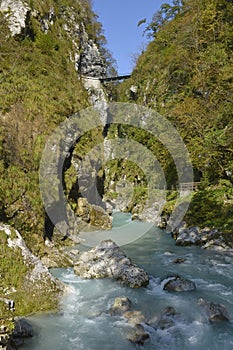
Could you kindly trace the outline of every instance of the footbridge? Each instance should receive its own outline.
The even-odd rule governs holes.
[[[95,77],[83,75],[82,74],[81,78],[84,83],[84,84],[87,89],[90,88],[100,89],[102,84],[111,82],[122,81],[131,77],[131,74],[124,74],[126,75],[122,75],[107,77]]]
[[[108,77],[104,77],[100,78],[101,83],[109,82],[114,81],[121,81],[127,79],[131,77],[131,74],[125,74],[127,75],[123,75]]]

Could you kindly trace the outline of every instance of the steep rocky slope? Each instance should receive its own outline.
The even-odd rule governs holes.
[[[73,113],[90,105],[90,97],[81,76],[104,76],[109,65],[100,23],[98,23],[88,1],[48,1],[44,2],[10,1],[6,0],[0,2],[1,46],[1,91],[0,95],[1,115],[0,128],[1,132],[0,147],[1,156],[0,171],[2,182],[0,192],[0,215],[2,220],[15,224],[22,233],[25,239],[30,235],[27,243],[36,251],[38,237],[42,236],[44,216],[38,185],[38,173],[41,154],[47,138],[60,123]]]
[[[53,242],[44,242],[44,224],[46,219],[39,187],[39,169],[42,152],[48,138],[59,124],[68,119],[70,115],[89,106],[93,103],[98,105],[99,101],[105,99],[104,92],[100,89],[93,95],[86,85],[84,77],[96,77],[105,76],[112,65],[113,60],[106,48],[101,26],[92,10],[89,0],[73,1],[52,1],[0,0],[0,26],[1,30],[0,47],[1,51],[0,60],[0,180],[0,212],[1,230],[1,275],[0,298],[15,299],[15,309],[12,314],[4,303],[0,303],[0,319],[53,308],[57,307],[59,301],[58,296],[63,287],[51,277],[47,269],[38,258],[39,256],[48,267],[70,265],[78,251],[66,252],[66,247],[71,243],[70,239],[62,242],[58,232]],[[89,208],[93,218],[94,209]],[[100,220],[96,213],[94,220]]]

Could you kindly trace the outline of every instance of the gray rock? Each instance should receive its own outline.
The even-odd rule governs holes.
[[[211,322],[224,321],[229,321],[229,316],[228,312],[226,308],[223,304],[217,304],[213,302],[204,300],[204,299],[201,298],[198,300],[198,304],[204,308],[209,321]]]
[[[15,327],[12,335],[10,339],[11,344],[17,348],[23,345],[24,341],[25,338],[29,338],[33,336],[33,331],[32,327],[28,322],[26,319],[20,318],[22,319],[16,319],[15,322]]]
[[[87,252],[84,252],[74,267],[74,272],[78,275],[84,278],[104,278],[108,277],[113,278],[118,281],[132,288],[144,287],[148,285],[149,281],[149,277],[146,271],[134,264],[132,262],[126,255],[123,250],[118,247],[116,243],[111,240],[103,241],[96,247]]]
[[[20,318],[15,320],[15,327],[13,333],[13,337],[15,337],[28,338],[33,336],[33,329],[31,325],[29,324],[27,320],[23,318]]]
[[[150,337],[148,333],[147,333],[142,325],[139,324],[135,326],[127,336],[127,339],[134,344],[138,346],[143,346],[146,340],[148,340]]]
[[[123,314],[123,317],[126,318],[128,323],[134,326],[145,322],[145,318],[141,311],[131,310],[133,311],[128,311]]]
[[[23,1],[19,0],[3,0],[1,1],[0,2],[0,12],[3,12],[8,20],[9,26],[10,32],[11,30],[12,35],[20,34],[22,31],[26,26],[26,17],[29,12],[29,8]]]
[[[112,316],[121,315],[121,316],[126,312],[130,310],[132,302],[126,297],[119,297],[115,299],[114,303],[110,309],[109,311]]]
[[[169,329],[170,328],[174,326],[175,324],[174,320],[171,318],[166,317],[162,317],[159,321],[156,328],[163,330]]]
[[[174,308],[169,306],[170,307],[166,307],[160,315],[157,315],[155,316],[149,321],[148,322],[149,325],[156,329],[160,329],[163,330],[168,329],[174,326],[175,324],[175,317],[177,313],[175,309]]]
[[[185,258],[175,258],[177,259],[173,260],[173,263],[178,264],[184,263],[186,260]]]
[[[163,311],[162,315],[169,316],[175,316],[177,313],[174,307],[169,306],[167,307],[163,310]]]
[[[221,234],[217,229],[211,229],[207,227],[202,229],[198,227],[186,227],[186,224],[183,222],[181,226],[175,229],[172,233],[173,237],[176,241],[176,245],[183,246],[198,245],[205,249],[209,249],[219,251],[226,251],[232,249],[226,243],[223,236]]]
[[[196,287],[195,283],[187,279],[183,279],[183,278],[177,275],[168,279],[169,280],[165,282],[163,289],[170,292],[180,292],[193,291],[197,288]]]
[[[199,229],[197,227],[185,228],[181,227],[183,228],[178,229],[178,231],[176,234],[176,245],[185,246],[194,245],[192,244],[199,245],[200,241]]]
[[[145,326],[145,318],[141,311],[133,310],[131,310],[132,304],[130,300],[126,297],[122,297],[120,298],[116,298],[113,305],[110,309],[110,314],[113,316],[121,316],[125,318],[127,322],[130,326],[130,328],[127,328],[126,335],[126,339],[138,346],[142,346],[147,339],[149,339],[149,335],[144,326]]]

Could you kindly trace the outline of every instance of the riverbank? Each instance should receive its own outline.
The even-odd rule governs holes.
[[[49,310],[57,310],[59,305],[61,296],[64,292],[65,286],[62,282],[53,277],[46,266],[42,264],[39,258],[32,254],[26,245],[19,232],[8,225],[1,224],[0,229],[0,239],[1,243],[0,247],[1,265],[0,300],[0,327],[1,339],[0,344],[8,349],[14,349],[15,340],[25,336],[25,334],[32,334],[28,330],[29,326],[25,328],[22,323],[20,328],[28,331],[17,332],[17,337],[15,334],[20,321],[19,317]]]

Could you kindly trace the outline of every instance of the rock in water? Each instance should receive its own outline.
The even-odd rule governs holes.
[[[11,341],[17,349],[19,347],[23,345],[24,341],[25,338],[29,338],[33,336],[33,331],[32,327],[28,322],[28,321],[22,318],[23,319],[19,319],[15,320],[15,326],[11,339]]]
[[[132,262],[126,255],[123,250],[121,250],[117,244],[111,240],[107,240],[105,241],[101,241],[99,245],[87,252],[85,252],[81,255],[79,260],[74,267],[74,272],[81,277],[86,278],[105,278],[110,277],[132,288],[146,287],[149,282],[149,277],[146,271],[134,264]]]
[[[128,323],[134,326],[139,325],[137,324],[145,323],[145,318],[141,311],[131,310],[133,311],[128,311],[123,314],[123,317],[126,318]]]
[[[184,279],[177,275],[168,279],[168,280],[164,285],[163,289],[170,292],[179,292],[192,291],[196,289],[195,283],[187,279]]]
[[[198,304],[204,308],[207,315],[208,319],[210,322],[225,321],[229,321],[229,316],[227,310],[225,306],[221,304],[217,304],[210,301],[207,301],[201,298],[198,300]]]
[[[128,335],[127,338],[129,341],[138,346],[143,346],[146,340],[147,340],[150,338],[149,334],[145,331],[144,327],[140,324],[137,324]]]
[[[121,315],[121,316],[126,312],[130,310],[132,302],[126,297],[119,297],[115,299],[114,303],[110,309],[109,311],[112,316]]]
[[[99,206],[93,205],[92,203],[90,210],[90,224],[101,228],[109,228],[109,230],[112,226],[112,219],[104,209]]]
[[[160,315],[158,315],[154,316],[151,320],[148,321],[148,324],[154,328],[157,329],[165,330],[170,328],[174,326],[175,324],[175,318],[177,314],[176,310],[173,307],[169,306],[167,307],[166,307]]]
[[[105,229],[108,229],[112,227],[112,218],[102,207],[88,203],[87,199],[85,198],[79,198],[77,207],[76,212],[79,218],[85,222],[88,223],[93,226]]]
[[[126,339],[133,343],[137,346],[143,346],[146,340],[150,338],[149,334],[146,330],[144,326],[145,322],[145,318],[141,311],[131,310],[132,304],[132,302],[126,297],[119,297],[115,299],[114,303],[110,309],[110,314],[113,316],[122,316],[126,319],[127,323],[131,326],[130,330],[128,330],[126,335]]]

